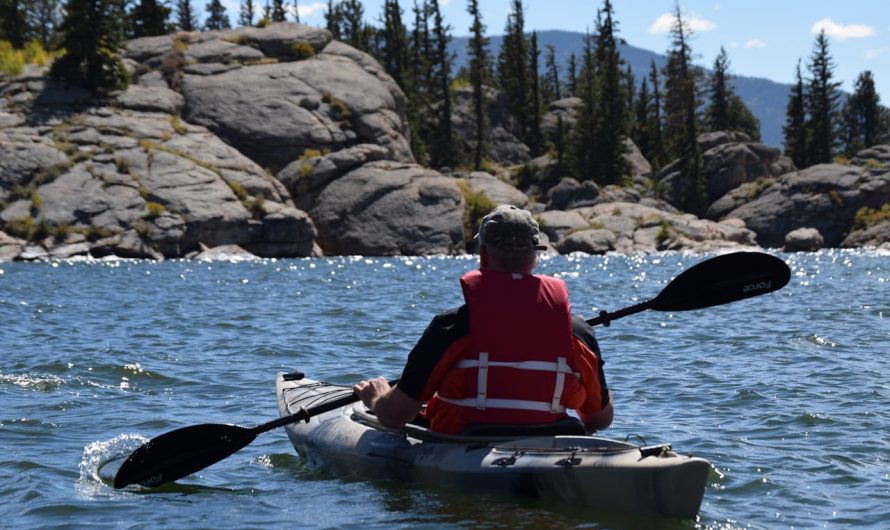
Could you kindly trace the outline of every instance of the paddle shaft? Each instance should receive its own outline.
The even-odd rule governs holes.
[[[651,308],[654,300],[648,300],[646,301],[611,313],[604,310],[600,312],[599,316],[586,320],[588,325],[593,326],[601,324],[608,327],[612,321],[623,317],[641,312]]]
[[[359,401],[359,397],[354,393],[333,400],[329,402],[306,409],[302,409],[296,413],[250,428],[250,432],[255,436],[285,425],[302,421],[308,421],[311,417],[325,413],[355,402]],[[390,386],[395,386],[399,380],[397,379],[389,382]]]

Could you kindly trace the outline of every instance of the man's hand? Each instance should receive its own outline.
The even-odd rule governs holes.
[[[383,376],[360,382],[354,385],[353,390],[369,410],[375,411],[378,400],[383,396],[388,394],[391,390],[389,383]]]
[[[359,382],[352,387],[356,394],[367,407],[374,412],[380,422],[387,427],[398,428],[412,420],[420,412],[422,403],[408,396],[397,387],[391,387],[386,379],[382,376],[377,378]]]

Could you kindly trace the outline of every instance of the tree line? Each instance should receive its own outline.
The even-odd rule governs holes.
[[[700,215],[707,208],[699,133],[710,131],[741,131],[759,141],[759,122],[735,92],[728,55],[722,47],[709,72],[695,65],[690,31],[678,2],[675,6],[666,63],[661,69],[652,61],[647,75],[637,80],[618,49],[623,44],[611,0],[603,0],[593,19],[594,31],[585,35],[582,52],[559,64],[553,45],[540,48],[536,31],[526,31],[524,0],[512,0],[499,51],[492,51],[477,0],[466,0],[471,20],[467,65],[456,70],[454,56],[449,50],[453,28],[445,22],[436,0],[414,0],[407,14],[398,0],[386,0],[375,24],[369,23],[360,0],[328,0],[324,24],[334,37],[376,57],[405,93],[413,154],[419,162],[436,168],[462,166],[478,169],[485,167],[490,130],[491,90],[503,92],[515,136],[527,146],[533,158],[548,153],[552,160],[548,181],[535,183],[546,189],[567,176],[602,184],[628,185],[628,140],[632,140],[656,171],[668,165],[681,172],[681,208]],[[68,0],[62,5],[59,0],[0,0],[0,37],[17,49],[35,41],[50,49],[64,49],[65,53],[52,67],[52,74],[66,82],[105,92],[125,86],[129,80],[117,54],[127,38],[232,27],[221,0],[209,0],[202,24],[191,0],[176,0],[172,8],[160,0]],[[890,140],[890,119],[876,92],[871,71],[861,73],[852,95],[842,104],[825,33],[819,34],[804,78],[799,61],[786,112],[785,151],[800,168]],[[299,20],[296,1],[278,0],[241,0],[237,25],[260,27],[276,21]],[[474,127],[470,138],[456,138],[452,123],[456,87],[469,87]],[[548,104],[567,97],[577,97],[577,110],[571,119],[560,117],[545,135],[542,120]]]

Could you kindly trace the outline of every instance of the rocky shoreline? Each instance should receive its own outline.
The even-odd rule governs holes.
[[[812,250],[824,247],[890,247],[890,214],[880,214],[890,203],[890,145],[871,147],[844,164],[825,164],[799,170],[776,149],[753,141],[739,133],[710,133],[700,137],[711,205],[703,219],[680,212],[670,204],[678,174],[671,163],[656,174],[631,143],[632,185],[622,188],[566,179],[544,193],[533,185],[518,185],[520,173],[542,182],[553,162],[547,156],[529,161],[528,149],[510,133],[511,125],[494,107],[488,159],[499,163],[492,173],[423,168],[412,159],[403,92],[371,57],[333,39],[326,30],[282,22],[271,26],[130,40],[124,58],[135,81],[127,90],[102,102],[46,79],[45,70],[30,69],[16,78],[0,78],[0,261],[114,256],[153,259],[224,256],[296,257],[331,255],[413,255],[465,253],[468,247],[467,211],[506,202],[530,209],[539,217],[552,252],[649,253],[670,250],[705,252],[752,247]],[[459,89],[455,95],[455,131],[467,128],[470,98]],[[575,102],[570,98],[552,103],[543,123],[556,123],[556,115],[570,122]]]

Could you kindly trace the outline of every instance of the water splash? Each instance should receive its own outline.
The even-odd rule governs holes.
[[[76,485],[76,490],[82,495],[90,497],[109,495],[113,492],[112,485],[114,476],[127,457],[137,448],[148,441],[146,437],[136,434],[123,434],[106,441],[98,440],[85,447],[79,466],[80,475]]]

